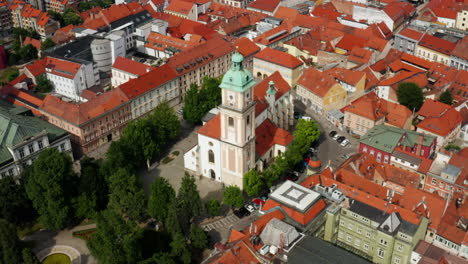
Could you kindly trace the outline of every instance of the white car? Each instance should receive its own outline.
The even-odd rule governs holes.
[[[311,117],[307,116],[303,116],[300,118],[307,121],[311,121],[313,119]]]
[[[245,205],[245,208],[251,213],[255,211],[255,209],[252,205],[248,204],[249,205]]]
[[[340,145],[344,147],[347,146],[350,142],[346,139],[342,141]]]
[[[333,140],[337,140],[341,135],[339,135],[338,133],[333,136]]]

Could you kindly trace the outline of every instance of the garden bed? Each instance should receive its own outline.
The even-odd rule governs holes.
[[[79,238],[85,240],[85,241],[89,241],[91,238],[92,234],[96,232],[96,230],[94,227],[93,229],[89,229],[78,231],[73,232],[73,237]]]

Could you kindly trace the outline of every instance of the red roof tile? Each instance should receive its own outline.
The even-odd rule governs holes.
[[[451,108],[438,117],[430,117],[426,118],[417,125],[417,128],[425,130],[441,136],[446,136],[452,132],[457,126],[460,126],[463,120],[460,114],[457,110]]]
[[[280,206],[285,213],[291,218],[300,224],[304,226],[308,224],[311,220],[315,218],[320,212],[326,208],[326,204],[323,199],[320,199],[304,213],[302,213],[277,202],[271,199],[268,199],[262,208],[263,211],[267,211],[273,208]]]
[[[26,69],[34,76],[36,77],[45,73],[45,69],[47,58],[43,58],[32,62],[31,64],[26,65]]]
[[[326,71],[326,73],[331,75],[338,80],[343,82],[354,86],[365,77],[366,74],[362,71],[350,70],[342,68],[335,67]]]
[[[221,126],[220,128],[221,123],[220,114],[218,114],[202,126],[197,132],[199,134],[215,139],[219,139],[221,136]]]
[[[419,115],[425,118],[428,117],[437,117],[444,113],[446,111],[451,108],[451,106],[435,100],[429,99],[427,99],[422,106],[418,112],[418,116]]]
[[[152,70],[156,69],[155,67],[140,63],[133,60],[129,59],[119,56],[115,61],[111,68],[113,68],[126,72],[139,76],[140,76]]]
[[[404,29],[397,34],[404,36],[413,40],[419,41],[423,35],[423,33],[409,28],[406,28]]]
[[[418,44],[419,45],[426,48],[449,56],[454,49],[456,45],[456,44],[446,40],[439,38],[433,36],[429,34],[425,34]]]
[[[299,13],[297,9],[295,9],[283,6],[279,6],[274,15],[274,17],[282,19],[295,19],[298,14],[299,16]]]
[[[330,75],[323,72],[321,72],[314,68],[310,67],[304,71],[302,75],[298,81],[298,84],[302,86],[318,96],[323,97],[327,94],[330,88],[337,84],[336,80]]]
[[[165,83],[170,81],[176,78],[177,76],[176,72],[171,69],[168,65],[164,65],[146,73],[135,79],[132,79],[127,82],[120,85],[122,92],[130,99],[134,98],[155,88],[160,86]]]
[[[432,8],[432,10],[436,15],[437,17],[442,18],[447,18],[455,20],[457,16],[457,12],[446,8]]]
[[[45,66],[46,72],[52,74],[60,76],[66,78],[73,79],[81,67],[81,64],[73,62],[52,57],[46,57],[46,62]]]
[[[41,41],[39,40],[28,37],[27,36],[23,42],[23,45],[27,45],[32,44],[30,45],[34,46],[39,52],[41,48]]]
[[[355,36],[353,35],[347,34],[336,44],[336,48],[339,48],[348,52],[350,52],[353,48],[357,47],[361,48],[364,47],[366,42],[367,42],[366,39]]]
[[[349,54],[348,58],[348,62],[349,61],[359,64],[359,65],[369,63],[370,60],[373,54],[373,52],[367,49],[361,48],[356,46],[356,47],[353,48]]]
[[[281,0],[256,0],[248,5],[247,8],[255,9],[257,10],[269,12],[271,13],[275,11],[276,9],[280,4]]]
[[[186,15],[188,15],[194,5],[194,3],[188,1],[180,0],[172,0],[166,8],[165,10]]]
[[[303,62],[298,59],[290,54],[273,49],[267,47],[255,55],[255,58],[270,62],[275,64],[289,68],[294,69],[304,64],[303,63]]]
[[[452,56],[453,56],[466,60],[468,60],[468,51],[467,53],[468,47],[468,36],[466,36],[460,41],[459,41],[455,47],[452,52]]]
[[[275,218],[279,220],[283,220],[286,216],[279,210],[275,210],[271,212],[263,215],[258,218],[257,220],[252,223],[253,231],[252,233],[248,232],[251,234],[259,235],[270,221]]]
[[[247,57],[252,55],[258,52],[261,49],[256,44],[249,39],[245,37],[244,37],[237,39],[234,43],[234,45],[239,53],[245,57]]]
[[[288,146],[291,141],[293,140],[293,136],[287,131],[277,127],[270,119],[267,119],[261,123],[256,129],[255,150],[257,154],[261,157],[265,155],[267,151],[276,145]]]

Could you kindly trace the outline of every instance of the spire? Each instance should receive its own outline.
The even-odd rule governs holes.
[[[244,59],[242,55],[238,52],[236,51],[234,55],[232,56],[232,60],[233,66],[231,67],[235,70],[242,70],[242,64]]]
[[[269,89],[267,90],[267,94],[270,95],[275,95],[276,93],[274,85],[274,83],[275,82],[271,81],[269,83]]]

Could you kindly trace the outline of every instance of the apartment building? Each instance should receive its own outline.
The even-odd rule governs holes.
[[[0,37],[5,37],[9,35],[10,34],[13,27],[13,23],[11,14],[9,6],[7,1],[0,1]]]
[[[44,150],[48,148],[57,148],[59,151],[71,154],[71,146],[69,134],[65,131],[46,122],[37,117],[34,117],[29,109],[21,107],[12,107],[4,103],[0,103],[0,118],[2,125],[2,135],[0,161],[0,179],[6,177],[19,177],[26,166],[31,165],[34,159]]]
[[[31,29],[38,32],[39,35],[44,39],[47,37],[52,35],[56,30],[60,28],[59,23],[50,18],[47,13],[35,8],[29,4],[21,1],[17,1],[14,5],[10,6],[11,14],[13,21],[13,27],[17,27],[22,28]]]
[[[129,80],[137,78],[150,71],[156,69],[155,67],[148,65],[123,57],[117,57],[117,58],[112,66],[112,70],[111,81],[113,87],[116,87],[120,85],[129,81]]]
[[[235,50],[234,46],[229,42],[221,38],[215,37],[189,50],[178,53],[169,59],[167,63],[179,76],[179,83],[181,98],[182,100],[186,92],[189,89],[191,84],[201,85],[202,81],[205,76],[214,77],[218,77],[224,74],[230,68],[232,55]]]
[[[395,48],[401,51],[414,55],[418,42],[420,41],[424,34],[423,33],[409,28],[406,28],[401,31],[395,35]]]
[[[291,55],[287,53],[277,50],[270,48],[265,48],[254,56],[253,67],[253,72],[255,77],[264,79],[272,74],[277,71],[279,71],[283,78],[287,81],[289,85],[294,86],[297,82],[302,72],[304,66],[302,61]]]
[[[423,58],[432,62],[439,62],[446,65],[450,65],[450,56],[456,45],[456,44],[447,40],[436,37],[429,34],[425,34],[421,39],[418,44],[414,53],[417,56]]]

